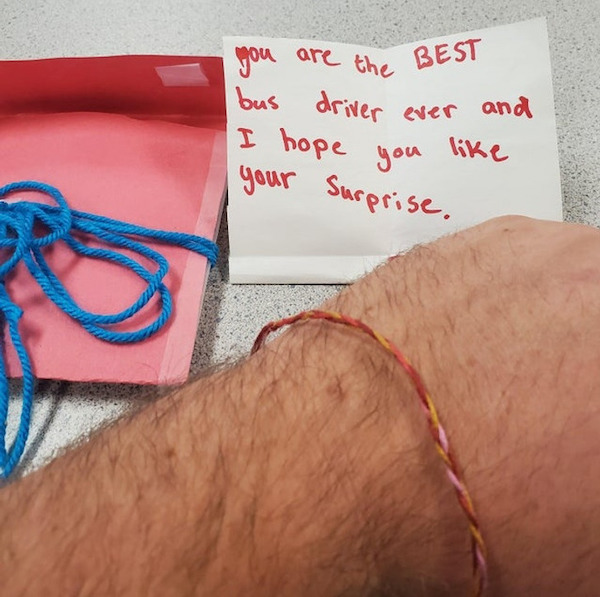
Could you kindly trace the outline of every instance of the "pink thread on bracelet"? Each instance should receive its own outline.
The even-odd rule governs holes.
[[[487,582],[487,574],[486,549],[473,503],[452,452],[445,430],[440,421],[439,415],[419,373],[397,347],[387,338],[374,330],[364,323],[349,316],[329,311],[310,310],[301,312],[294,316],[267,323],[258,334],[251,352],[254,353],[264,345],[268,336],[275,331],[300,321],[313,320],[323,320],[358,329],[376,340],[387,352],[391,353],[408,375],[416,391],[427,420],[428,426],[438,452],[446,468],[447,476],[453,486],[460,506],[466,516],[471,537],[471,546],[473,557],[473,571],[475,582],[474,596],[479,597],[483,595]]]

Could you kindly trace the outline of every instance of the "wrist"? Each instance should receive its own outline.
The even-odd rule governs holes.
[[[261,591],[282,594],[317,592],[334,594],[369,583],[403,589],[448,583],[454,589],[469,582],[469,546],[467,529],[426,427],[416,395],[403,370],[378,344],[358,332],[319,321],[298,325],[246,361],[233,375],[244,402],[242,426],[226,453],[235,453],[233,471],[238,471],[243,496],[222,527],[226,533],[224,553],[238,552],[246,560],[247,594],[256,578],[261,576]],[[236,561],[236,582],[240,582],[240,561]],[[239,544],[246,537],[246,548]]]

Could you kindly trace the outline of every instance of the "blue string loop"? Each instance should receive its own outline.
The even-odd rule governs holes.
[[[30,359],[19,331],[19,320],[24,312],[13,302],[5,287],[6,276],[22,262],[50,300],[91,334],[102,340],[113,343],[131,343],[145,340],[160,330],[171,316],[173,307],[171,293],[163,281],[169,269],[169,263],[161,253],[146,246],[142,241],[152,241],[180,246],[205,256],[212,266],[216,263],[218,252],[216,244],[205,238],[190,234],[152,229],[90,213],[70,209],[62,193],[51,185],[34,181],[24,181],[9,184],[0,188],[0,258],[7,256],[0,263],[0,310],[22,369],[23,381],[21,414],[17,432],[11,446],[7,449],[6,431],[9,407],[9,386],[3,352],[0,356],[0,476],[6,478],[11,474],[23,454],[29,433],[35,381]],[[145,288],[130,306],[116,313],[102,314],[83,309],[73,298],[44,258],[43,249],[58,241],[64,242],[74,253],[83,257],[108,261],[131,271],[145,282]],[[128,321],[153,300],[159,299],[160,312],[152,322],[134,331],[120,331],[112,326]],[[41,193],[52,199],[56,205],[27,201],[8,202],[1,200],[18,191]],[[87,246],[80,238],[94,237],[103,244],[103,248]],[[122,248],[140,257],[140,261],[120,252]],[[141,264],[145,259],[155,265],[152,269]],[[0,340],[4,343],[3,331]]]

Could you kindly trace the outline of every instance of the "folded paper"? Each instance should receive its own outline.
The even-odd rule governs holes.
[[[349,282],[397,252],[498,215],[513,214],[557,220],[563,218],[548,41],[545,20],[537,20],[417,42],[385,50],[317,41],[241,37],[226,38],[224,49],[228,118],[230,277],[232,282]]]

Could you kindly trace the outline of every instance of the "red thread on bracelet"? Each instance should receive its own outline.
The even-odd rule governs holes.
[[[270,322],[263,327],[256,339],[251,352],[254,353],[263,346],[268,336],[275,331],[300,321],[312,320],[324,320],[358,329],[376,340],[387,352],[391,353],[408,375],[416,391],[427,420],[428,426],[438,452],[446,468],[446,473],[456,493],[459,504],[467,519],[471,538],[471,546],[473,557],[473,569],[476,597],[483,595],[487,581],[486,547],[481,532],[477,516],[471,498],[452,452],[448,438],[432,400],[419,373],[397,347],[387,338],[374,330],[364,323],[349,316],[334,312],[314,310],[300,312],[294,316]]]

